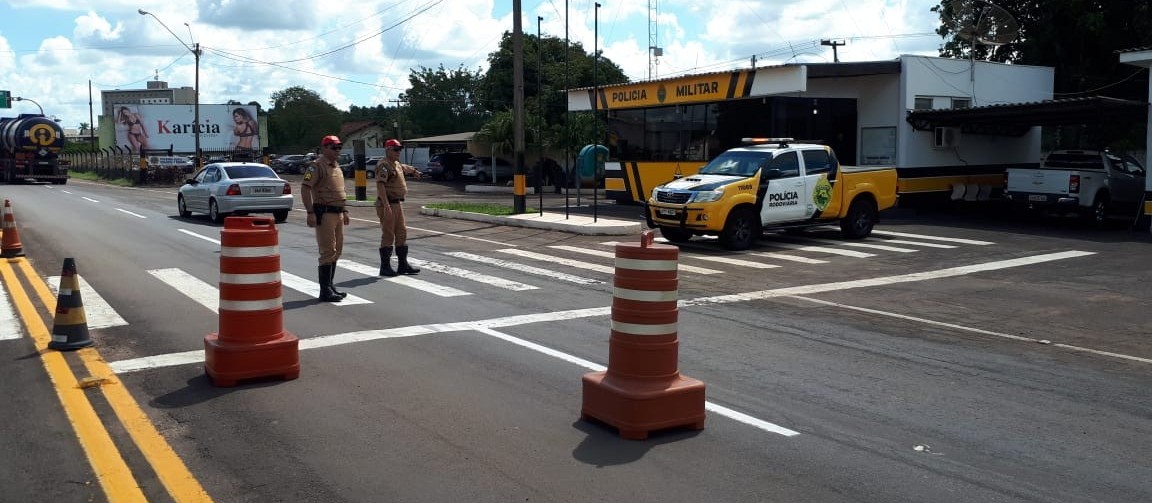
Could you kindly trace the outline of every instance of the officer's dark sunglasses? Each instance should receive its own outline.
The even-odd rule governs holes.
[[[399,152],[403,150],[403,148],[401,147],[394,147],[392,148],[389,149],[396,152]]]
[[[338,144],[332,144],[327,146],[327,148],[332,149],[330,150],[338,151],[342,149],[342,145]]]

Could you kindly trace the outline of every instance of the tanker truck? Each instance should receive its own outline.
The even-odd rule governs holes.
[[[61,165],[59,154],[65,143],[64,131],[54,120],[38,114],[23,114],[13,118],[0,118],[0,181],[11,184],[26,181],[38,181],[64,185],[68,179],[67,168]]]

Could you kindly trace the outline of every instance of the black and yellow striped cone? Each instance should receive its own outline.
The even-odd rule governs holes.
[[[48,345],[49,349],[60,350],[73,350],[91,346],[93,342],[89,335],[86,317],[83,306],[74,258],[65,258],[60,283],[51,340]]]

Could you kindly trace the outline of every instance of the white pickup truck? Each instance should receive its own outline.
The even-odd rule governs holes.
[[[1098,150],[1056,150],[1049,153],[1043,160],[1039,169],[1011,168],[1007,169],[1007,182],[1006,195],[1016,206],[1040,209],[1074,209],[1095,223],[1103,223],[1111,213],[1138,209],[1144,193],[1146,170],[1134,157]]]

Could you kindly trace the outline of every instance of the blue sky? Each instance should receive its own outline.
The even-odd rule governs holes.
[[[13,0],[0,4],[0,88],[35,100],[67,128],[89,121],[89,80],[92,84],[94,114],[99,115],[101,89],[142,89],[157,76],[171,87],[192,86],[195,79],[194,56],[181,43],[201,43],[200,84],[202,103],[258,102],[267,107],[272,93],[299,84],[339,107],[389,105],[406,89],[409,70],[420,67],[486,69],[486,56],[495,50],[503,31],[512,29],[512,0],[400,0],[345,2],[309,0],[135,0]],[[903,54],[936,54],[942,40],[934,32],[940,21],[930,10],[937,0],[657,0],[654,13],[648,0],[601,0],[597,11],[592,0],[522,0],[524,32],[535,35],[540,15],[543,35],[563,38],[567,21],[568,37],[591,49],[597,33],[596,45],[634,81],[649,79],[650,21],[654,19],[656,44],[664,50],[655,67],[655,78],[748,67],[754,54],[759,66],[792,62],[832,62],[832,48],[818,45],[822,37],[846,41],[838,50],[840,61],[888,60]],[[36,106],[22,101],[0,115],[37,111]],[[156,16],[139,15],[138,8]]]

